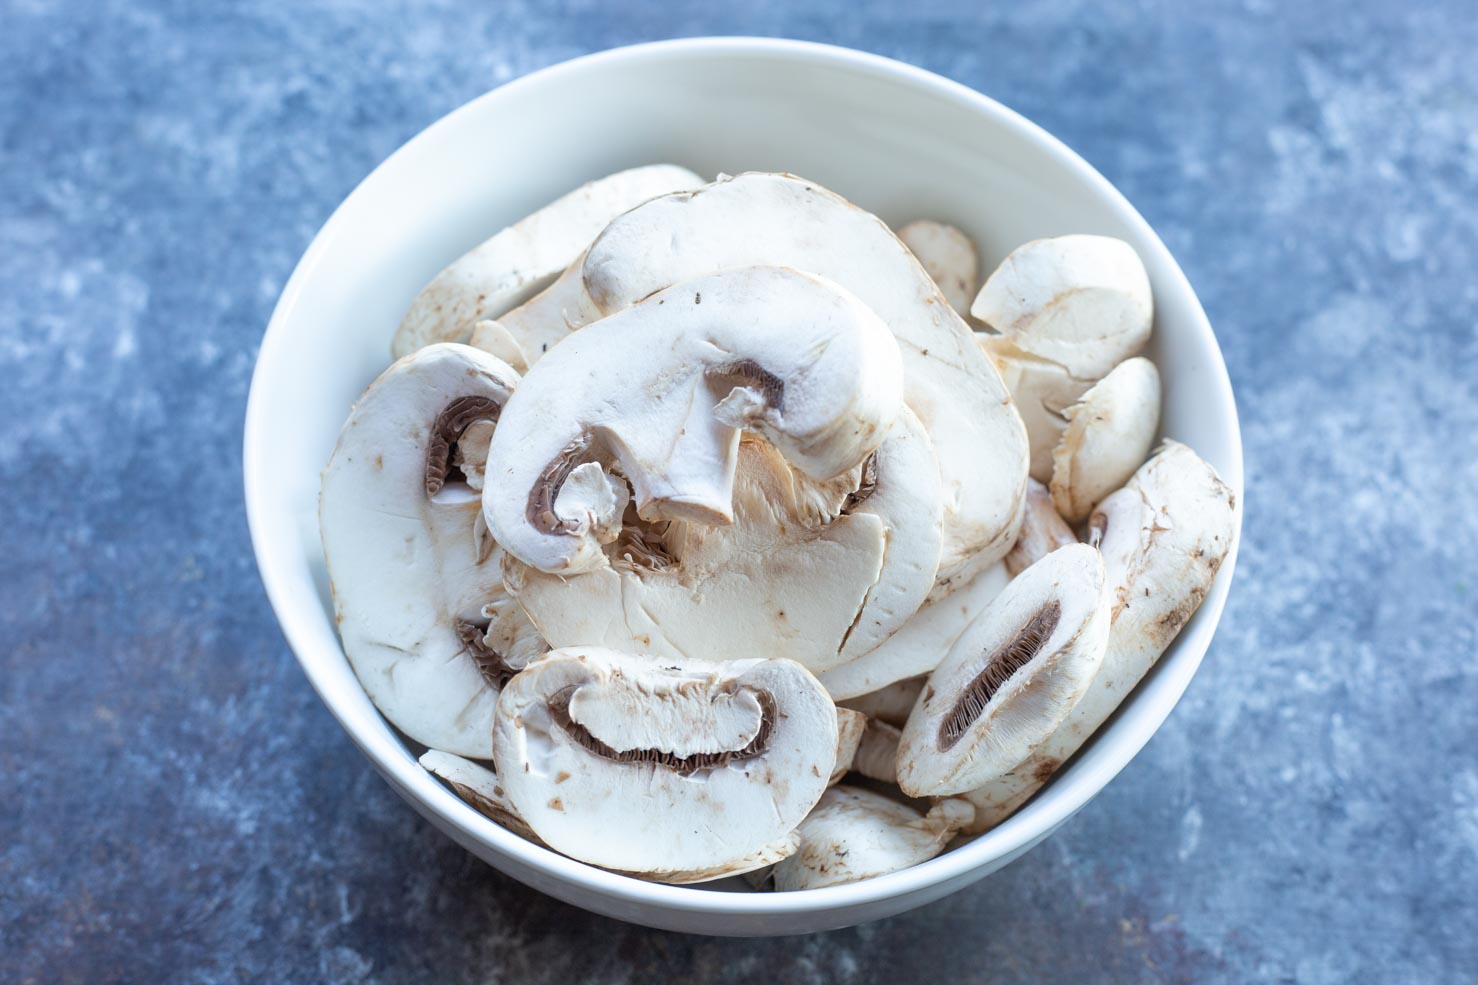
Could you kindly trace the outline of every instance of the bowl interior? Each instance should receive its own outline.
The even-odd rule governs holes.
[[[974,237],[987,272],[1012,248],[1030,239],[1077,231],[1124,237],[1138,249],[1150,272],[1158,308],[1151,352],[1165,379],[1163,432],[1196,448],[1241,495],[1241,451],[1234,406],[1221,355],[1194,295],[1164,246],[1122,197],[1076,156],[1029,123],[975,93],[916,69],[839,49],[783,42],[700,40],[617,50],[534,74],[476,100],[429,128],[386,161],[344,202],[314,241],[285,290],[262,345],[248,409],[245,467],[248,512],[262,577],[289,642],[325,703],[387,779],[422,812],[469,848],[535,887],[627,919],[730,932],[763,932],[778,917],[793,931],[795,914],[822,914],[817,925],[837,925],[923,902],[999,866],[1048,834],[1120,770],[1166,717],[1205,652],[1232,572],[1229,560],[1203,610],[1107,729],[1027,807],[991,833],[931,863],[868,883],[795,894],[751,895],[652,885],[585,867],[518,839],[470,810],[416,765],[413,755],[367,701],[337,643],[317,527],[317,481],[353,399],[388,365],[390,337],[413,296],[439,269],[502,226],[587,180],[634,165],[670,160],[704,173],[783,169],[813,179],[896,225],[918,217],[950,221]],[[712,929],[701,923],[703,913],[750,919]]]

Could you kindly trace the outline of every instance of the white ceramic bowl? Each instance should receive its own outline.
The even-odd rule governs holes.
[[[247,411],[244,456],[245,495],[254,548],[268,595],[289,643],[324,703],[391,786],[432,823],[489,864],[544,893],[609,916],[663,928],[719,935],[791,934],[845,926],[898,913],[950,894],[1009,863],[1048,836],[1120,771],[1169,715],[1206,651],[1224,604],[1235,561],[1229,557],[1201,610],[1112,722],[1028,806],[984,836],[926,864],[863,883],[783,895],[654,885],[592,868],[526,842],[476,813],[429,775],[366,698],[339,647],[315,519],[319,475],[353,399],[388,365],[391,334],[413,296],[442,267],[495,230],[586,180],[633,165],[671,160],[705,173],[784,169],[814,179],[895,225],[923,216],[961,225],[979,245],[987,272],[1014,246],[1034,238],[1082,231],[1118,236],[1134,244],[1149,270],[1157,305],[1152,352],[1164,378],[1164,431],[1207,457],[1240,497],[1243,479],[1239,428],[1225,365],[1198,299],[1162,242],[1127,201],[1082,159],[1032,123],[965,87],[901,63],[833,47],[759,39],[700,39],[625,48],[567,62],[504,85],[435,123],[379,166],[339,207],[310,246],[282,294],[260,349]]]

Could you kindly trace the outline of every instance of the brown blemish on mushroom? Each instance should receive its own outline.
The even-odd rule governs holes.
[[[681,756],[655,749],[616,750],[591,734],[583,725],[572,720],[569,714],[569,704],[580,685],[572,685],[554,694],[548,699],[547,708],[554,723],[579,745],[593,755],[617,763],[648,764],[685,775],[721,768],[759,757],[765,753],[774,727],[777,710],[774,699],[768,692],[751,689],[761,709],[761,720],[755,737],[743,749]]]
[[[984,668],[963,690],[952,709],[941,721],[937,741],[938,749],[943,752],[955,745],[977,720],[1001,686],[1036,657],[1056,626],[1061,615],[1060,603],[1054,600],[1039,609],[1028,623],[989,657]]]
[[[1044,782],[1053,775],[1057,769],[1061,764],[1061,761],[1056,759],[1045,759],[1035,767],[1033,775],[1036,782]]]
[[[465,396],[453,400],[447,405],[435,421],[427,448],[425,486],[427,497],[434,497],[444,486],[453,468],[451,462],[455,445],[469,427],[479,421],[497,422],[501,407],[494,399],[484,396]]]

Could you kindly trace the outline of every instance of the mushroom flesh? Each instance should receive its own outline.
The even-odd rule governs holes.
[[[1025,511],[1017,542],[1003,561],[1007,571],[1013,578],[1042,558],[1061,547],[1078,542],[1076,536],[1054,507],[1049,490],[1035,479],[1029,479]]]
[[[508,799],[495,773],[484,766],[459,756],[433,749],[426,752],[419,758],[419,765],[448,784],[457,795],[477,811],[500,825],[529,840],[539,842],[538,838],[519,816]]]
[[[1127,482],[1150,451],[1159,423],[1161,388],[1158,370],[1150,360],[1137,356],[1119,364],[1064,413],[1068,423],[1053,453],[1052,501],[1065,521],[1076,526],[1086,520],[1098,501]]]
[[[1103,659],[1109,620],[1103,563],[1094,549],[1079,543],[1058,549],[1018,576],[967,629],[932,675],[901,736],[898,754],[898,782],[909,796],[943,796],[971,790],[1003,774],[1032,753],[1066,717],[1082,695]]]
[[[966,234],[955,226],[930,220],[916,220],[900,228],[897,233],[899,239],[908,247],[953,309],[962,316],[966,315],[977,290],[979,271],[978,255],[974,244]]]
[[[900,728],[906,721],[918,699],[927,680],[925,676],[920,676],[898,681],[870,692],[841,701],[838,705],[861,712],[869,718]],[[999,583],[1002,588],[1006,582],[1003,578]]]

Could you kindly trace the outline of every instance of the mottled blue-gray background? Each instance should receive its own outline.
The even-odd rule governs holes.
[[[0,981],[730,982],[1143,981],[1454,982],[1478,969],[1478,534],[1478,13],[1469,0],[1422,2],[847,2],[750,4],[365,2],[237,4],[1,1],[0,14]],[[239,487],[241,420],[254,353],[276,295],[319,224],[364,174],[424,125],[495,84],[585,51],[656,38],[711,33],[776,34],[848,44],[923,65],[1001,99],[1067,140],[1130,196],[1179,256],[1219,331],[1243,414],[1248,476],[1245,543],[1223,629],[1181,706],[1142,755],[1056,838],[1002,873],[951,899],[895,920],[810,938],[756,942],[703,940],[619,925],[542,898],[474,861],[397,801],[318,704],[278,633],[251,562]]]

